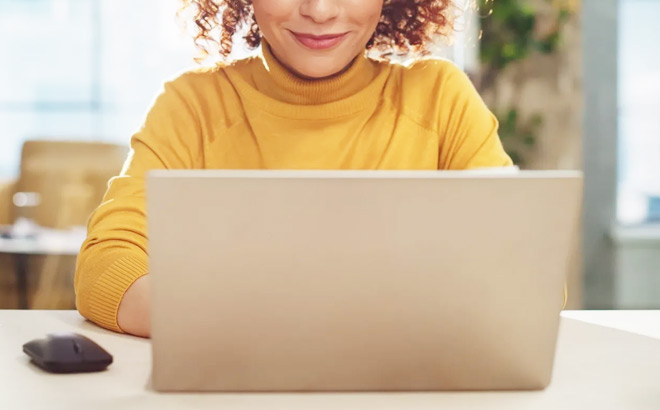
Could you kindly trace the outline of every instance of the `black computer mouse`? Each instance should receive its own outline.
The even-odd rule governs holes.
[[[23,345],[23,350],[37,366],[51,373],[74,373],[102,371],[112,363],[113,359],[111,355],[96,343],[84,336],[73,333],[53,333],[44,338],[31,341]]]

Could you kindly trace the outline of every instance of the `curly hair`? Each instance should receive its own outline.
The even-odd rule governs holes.
[[[376,50],[383,59],[394,54],[400,56],[427,55],[435,37],[440,36],[448,37],[454,29],[455,7],[453,0],[383,0],[383,10],[376,30],[366,46],[367,51]],[[224,60],[231,54],[233,47],[233,36],[244,27],[248,27],[244,39],[248,46],[253,49],[261,44],[261,33],[254,16],[251,0],[180,0],[184,3],[180,12],[191,12],[195,26],[195,44],[201,52],[200,61],[217,51]]]

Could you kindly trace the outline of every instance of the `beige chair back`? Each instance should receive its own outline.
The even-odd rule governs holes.
[[[109,179],[119,174],[128,153],[128,147],[114,144],[91,142],[40,140],[32,140],[24,142],[21,158],[20,173],[16,188],[18,192],[38,192],[42,199],[31,216],[42,226],[60,228],[76,225],[85,225],[90,214],[100,202],[106,190]]]
[[[12,179],[5,179],[0,181],[0,225],[8,225],[12,223],[12,197],[16,190],[16,180]]]

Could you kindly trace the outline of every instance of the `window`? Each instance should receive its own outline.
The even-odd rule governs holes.
[[[196,51],[191,41],[183,36],[175,16],[180,3],[176,0],[142,0],[137,3],[130,0],[0,0],[0,38],[14,40],[0,42],[0,133],[0,176],[16,174],[21,143],[28,138],[79,139],[126,143],[139,126],[150,104],[165,80],[194,65],[192,59]]]
[[[660,0],[620,0],[619,5],[619,113],[619,136],[618,203],[617,214],[619,221],[624,224],[632,224],[650,221],[660,222],[660,47],[658,43],[660,36]]]

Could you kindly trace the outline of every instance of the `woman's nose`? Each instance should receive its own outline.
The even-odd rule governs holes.
[[[309,18],[316,23],[324,23],[333,20],[338,16],[340,9],[340,0],[306,0],[301,3],[300,10],[301,15]]]

